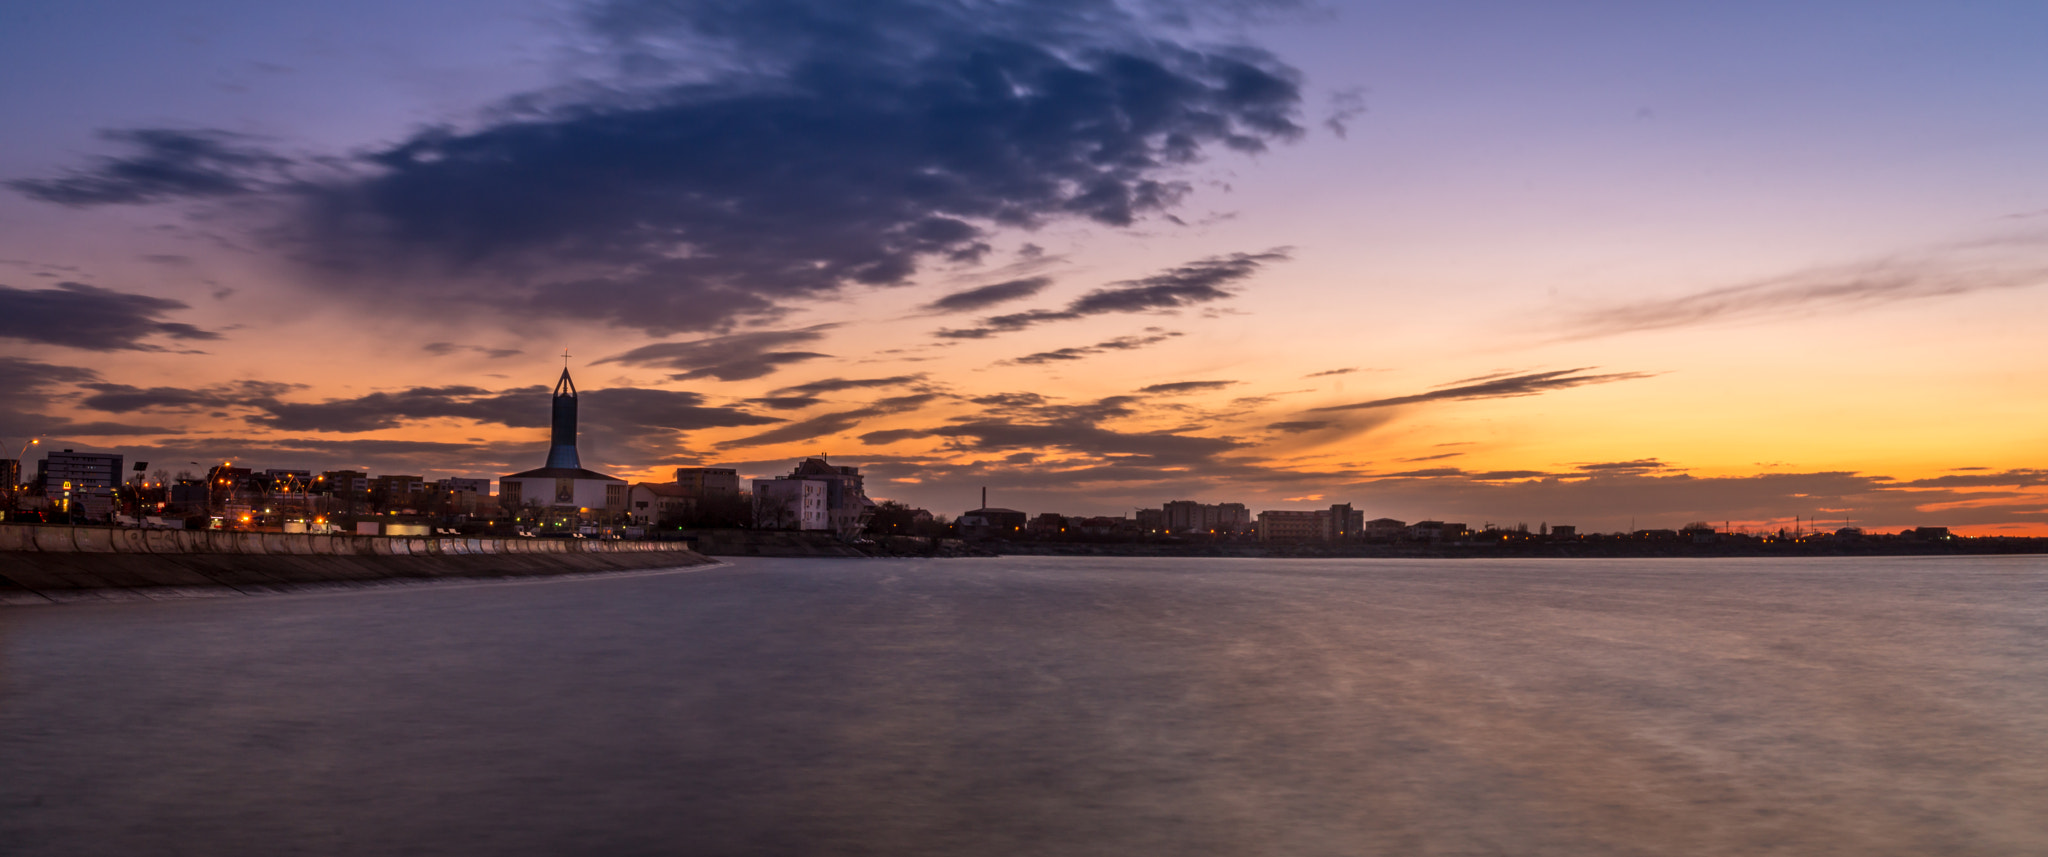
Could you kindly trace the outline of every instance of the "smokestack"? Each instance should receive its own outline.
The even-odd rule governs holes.
[[[981,490],[981,504],[980,508],[984,510],[987,509],[987,490],[984,485]]]

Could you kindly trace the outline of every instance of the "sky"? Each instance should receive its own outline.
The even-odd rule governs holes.
[[[1182,499],[1297,510],[1348,502],[1369,516],[1611,531],[1705,521],[1738,529],[1947,526],[1968,534],[2048,535],[2048,168],[2048,6],[2033,2],[1557,3],[653,0],[301,4],[0,1],[0,311],[0,446],[117,451],[175,473],[193,463],[493,477],[541,465],[550,390],[566,359],[579,387],[584,465],[633,480],[665,481],[678,466],[723,466],[770,478],[811,454],[862,468],[869,494],[952,515],[979,505],[1098,516]]]

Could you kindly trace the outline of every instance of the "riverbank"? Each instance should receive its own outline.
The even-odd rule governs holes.
[[[2022,538],[1980,538],[1921,542],[1854,540],[1799,542],[1696,543],[1665,541],[1590,541],[1475,544],[1369,544],[1222,542],[1117,542],[1111,543],[987,541],[973,544],[993,555],[1018,556],[1134,557],[1462,559],[1555,558],[1709,558],[1867,556],[1967,556],[2048,554],[2048,539]]]
[[[266,594],[313,589],[364,588],[413,582],[561,577],[705,565],[717,562],[679,543],[536,539],[428,538],[11,525],[0,525],[0,604],[44,604],[76,601],[141,600]]]

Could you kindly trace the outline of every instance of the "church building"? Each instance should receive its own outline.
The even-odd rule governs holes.
[[[500,480],[500,504],[508,511],[517,511],[535,505],[557,512],[570,512],[590,517],[622,513],[627,509],[629,484],[624,480],[582,468],[576,446],[577,424],[577,393],[566,366],[554,390],[551,445],[544,467],[504,476]]]

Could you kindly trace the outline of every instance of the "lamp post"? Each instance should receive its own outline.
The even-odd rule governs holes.
[[[13,460],[16,465],[13,476],[5,487],[5,494],[11,509],[14,505],[14,501],[20,486],[23,482],[24,470],[22,459],[27,449],[40,443],[40,438],[30,438],[19,447]]]

